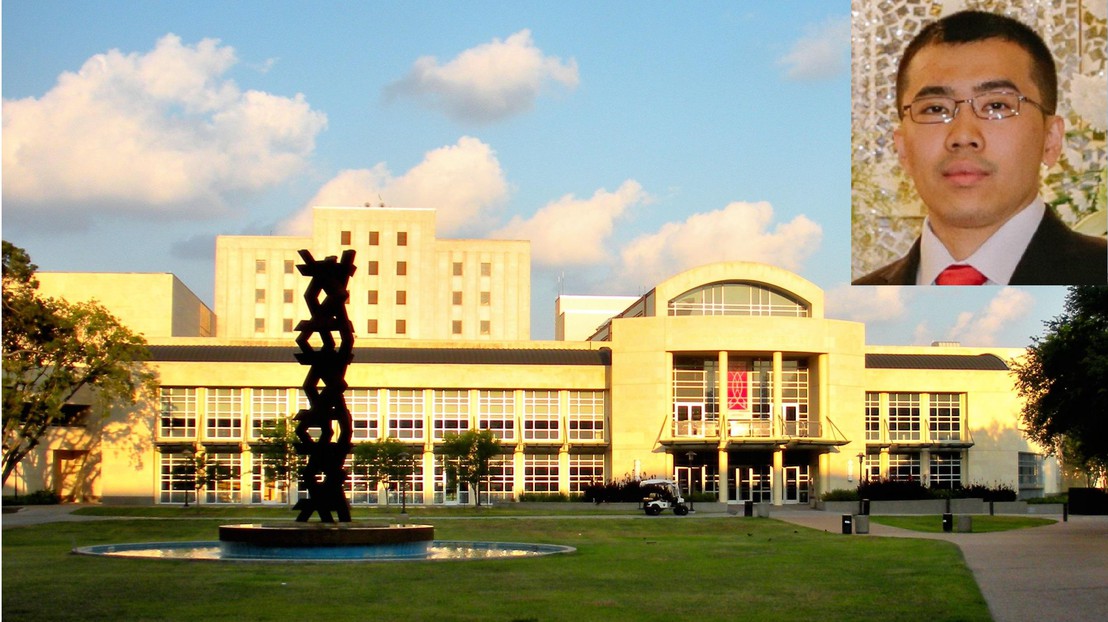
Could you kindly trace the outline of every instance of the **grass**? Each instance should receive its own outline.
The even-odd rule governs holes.
[[[646,518],[638,516],[572,517],[549,514],[542,516],[493,516],[478,520],[442,520],[436,524],[436,538],[557,543],[577,547],[575,554],[526,559],[459,562],[320,564],[268,564],[109,559],[71,555],[72,547],[104,543],[216,539],[213,521],[208,517],[177,516],[180,520],[128,519],[58,523],[3,530],[3,619],[8,620],[294,620],[298,619],[381,620],[753,620],[989,620],[987,607],[956,546],[947,542],[908,539],[856,538],[812,530],[769,519],[728,517]]]
[[[1004,516],[972,515],[972,532],[981,533],[1003,531],[1041,526],[1057,522],[1052,519],[1024,516]],[[885,516],[871,516],[871,521],[880,524],[914,531],[934,533],[942,532],[942,516],[935,515]]]

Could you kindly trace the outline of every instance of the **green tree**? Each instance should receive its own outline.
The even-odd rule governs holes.
[[[371,485],[376,486],[380,484],[399,483],[403,484],[411,474],[414,466],[412,453],[412,449],[397,439],[388,437],[376,441],[357,443],[352,450],[353,460],[353,468],[364,474]]]
[[[3,440],[2,481],[6,482],[21,460],[33,450],[50,427],[69,424],[76,410],[67,407],[80,391],[90,391],[92,398],[91,410],[94,417],[106,418],[113,404],[134,404],[154,390],[154,376],[143,363],[149,356],[144,339],[128,330],[102,306],[93,302],[73,304],[39,295],[34,275],[37,268],[23,249],[3,240]]]
[[[490,430],[471,430],[461,433],[447,433],[438,450],[444,459],[448,482],[466,482],[476,495],[476,504],[480,506],[480,485],[491,473],[491,459],[501,453],[501,443]]]
[[[260,431],[258,440],[253,443],[251,448],[254,456],[262,461],[262,471],[266,479],[277,482],[281,490],[286,493],[291,501],[294,482],[306,461],[305,457],[299,455],[294,447],[298,441],[294,427],[287,418],[276,421],[265,423]]]
[[[1025,402],[1021,416],[1027,435],[1078,470],[1104,475],[1104,467],[1108,462],[1108,386],[1108,286],[1078,286],[1068,289],[1063,314],[1045,323],[1047,329],[1043,337],[1035,337],[1024,358],[1013,363],[1017,390]]]
[[[188,460],[183,464],[179,465],[173,469],[175,477],[180,489],[185,491],[185,508],[189,505],[189,490],[194,492],[197,505],[200,505],[201,493],[208,488],[220,482],[240,478],[240,470],[209,459],[206,451],[197,449],[194,444],[187,451]]]

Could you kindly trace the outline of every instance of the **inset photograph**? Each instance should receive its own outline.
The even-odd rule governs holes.
[[[1106,69],[1106,2],[1084,0],[1048,2],[981,0],[852,0],[852,284],[857,285],[1101,285],[1108,283],[1108,224],[1106,220],[1105,131],[1108,125]]]

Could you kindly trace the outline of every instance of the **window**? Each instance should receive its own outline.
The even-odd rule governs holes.
[[[514,392],[510,391],[490,390],[480,390],[478,396],[478,404],[477,427],[482,430],[491,430],[497,438],[503,441],[514,441],[516,437],[515,430],[515,407]]]
[[[458,320],[454,320],[452,323],[452,334],[457,335],[461,335],[463,332],[463,325],[462,321]]]
[[[463,292],[459,291],[452,291],[452,304],[456,306],[463,304]]]
[[[407,246],[408,242],[408,233],[402,231],[397,233],[397,246]]]
[[[228,452],[208,452],[205,458],[205,464],[209,471],[217,474],[216,481],[210,482],[204,490],[206,503],[241,503],[241,454]]]
[[[1040,489],[1044,488],[1043,466],[1042,456],[1038,454],[1025,452],[1020,452],[1018,456],[1018,484],[1021,492],[1027,489]],[[1021,498],[1027,496],[1035,496],[1020,494]]]
[[[539,455],[529,454],[524,456],[524,466],[525,470],[524,483],[524,492],[559,493],[559,461],[557,455]]]
[[[255,303],[266,303],[266,289],[255,289]]]
[[[604,441],[605,417],[605,391],[570,391],[568,395],[568,432],[570,441]]]
[[[368,319],[367,322],[367,334],[378,334],[378,320],[374,319]]]
[[[880,453],[867,453],[865,456],[864,470],[861,477],[868,480],[877,480],[881,478],[880,465]]]
[[[961,418],[960,394],[948,393],[937,393],[929,395],[929,421],[931,441],[954,441],[961,440],[960,426]]]
[[[160,438],[185,439],[195,439],[197,434],[197,401],[195,388],[173,388],[161,387],[160,393],[161,410],[159,420],[159,434]]]
[[[424,440],[423,394],[422,390],[414,389],[389,391],[388,436],[401,440]]]
[[[784,405],[784,433],[789,436],[812,437],[819,437],[819,432],[818,422],[809,421],[809,372],[806,361],[786,360],[782,362],[782,401]]]
[[[890,393],[888,399],[888,441],[920,441],[920,417],[919,394],[911,393]]]
[[[465,390],[435,390],[433,400],[433,439],[442,441],[448,433],[460,433],[469,429],[469,392]]]
[[[681,436],[711,436],[717,434],[718,416],[717,381],[718,375],[718,360],[695,357],[675,357],[672,370],[673,414],[672,424],[673,434]]]
[[[582,493],[586,487],[593,483],[602,483],[606,481],[604,474],[604,454],[571,454],[569,465],[569,484],[571,493]]]
[[[283,299],[284,303],[289,304],[294,303],[295,297],[294,290],[290,289],[285,289],[283,292]]]
[[[920,458],[919,454],[905,454],[891,453],[889,456],[889,468],[888,479],[898,481],[921,481],[921,471]]]
[[[491,262],[482,262],[480,266],[480,273],[482,277],[491,277]]]
[[[204,437],[211,439],[221,439],[240,440],[242,436],[242,390],[238,389],[207,389],[207,408]]]
[[[284,270],[284,274],[293,274],[295,271],[295,262],[292,260],[286,260],[283,262]]]
[[[184,452],[164,453],[159,455],[160,470],[159,483],[159,503],[183,503],[187,501],[195,502],[192,473],[194,457],[192,453]]]
[[[378,262],[374,260],[367,263],[367,275],[375,276],[379,274],[379,267]]]
[[[348,456],[344,465],[349,475],[345,485],[345,491],[351,503],[361,505],[365,504],[376,505],[378,501],[377,483],[369,478],[366,469],[354,469],[352,457]]]
[[[715,283],[691,290],[670,301],[668,311],[671,316],[717,315],[807,317],[811,314],[808,304],[789,293],[761,284],[736,282],[734,283]]]
[[[525,440],[555,441],[560,438],[559,423],[560,417],[558,392],[545,390],[526,390],[523,395],[523,424]]]
[[[368,235],[368,245],[373,246],[379,246],[379,231],[370,231]]]
[[[340,244],[346,246],[350,245],[352,237],[350,231],[340,231]]]
[[[957,452],[933,452],[930,456],[930,486],[937,488],[952,489],[961,485],[961,455]]]
[[[397,305],[406,305],[406,291],[402,290],[395,291],[395,299]]]
[[[376,389],[348,389],[346,393],[346,402],[352,418],[352,437],[354,441],[369,440],[376,440],[379,436],[379,406],[378,393]]]
[[[284,318],[282,326],[283,332],[287,333],[294,332],[294,320],[291,318]]]
[[[488,497],[482,501],[490,501],[494,500],[507,501],[514,499],[514,478],[515,472],[513,456],[508,455],[494,457],[489,461],[490,472],[481,490],[481,494]]]
[[[266,329],[266,324],[264,318],[255,318],[254,323],[254,329],[255,333],[264,333]]]
[[[255,264],[255,268],[256,274],[266,274],[266,260],[256,260]]]
[[[262,437],[262,432],[267,426],[272,427],[279,421],[286,419],[290,413],[287,402],[287,393],[286,389],[262,388],[256,388],[252,390],[251,411],[251,439],[258,439]]]
[[[395,333],[401,335],[406,334],[406,320],[402,319],[395,320]]]
[[[480,335],[491,335],[491,326],[489,320],[481,320],[480,323]]]
[[[452,274],[455,276],[463,276],[463,262],[453,262],[452,267]]]
[[[378,290],[367,290],[367,304],[372,305],[378,305],[378,294],[379,296]]]
[[[396,261],[396,274],[399,276],[403,276],[407,275],[407,261]]]
[[[491,292],[484,291],[480,293],[480,304],[483,306],[490,306],[491,302]]]
[[[880,394],[875,392],[867,392],[865,398],[865,419],[866,441],[881,441],[880,428]]]

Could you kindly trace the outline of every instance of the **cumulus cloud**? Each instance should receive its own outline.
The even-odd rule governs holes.
[[[818,26],[809,26],[804,36],[795,42],[789,51],[778,60],[778,64],[784,66],[786,77],[791,80],[804,81],[827,79],[844,73],[849,69],[850,53],[850,22],[848,16],[830,18]]]
[[[1026,316],[1034,303],[1034,298],[1026,291],[1010,287],[1005,287],[999,291],[984,309],[976,313],[966,311],[959,314],[954,325],[947,333],[947,340],[958,341],[967,346],[989,346],[996,345],[998,333],[1009,324]]]
[[[311,108],[301,94],[290,98],[253,90],[243,91],[223,75],[237,62],[234,50],[210,38],[189,46],[174,35],[165,35],[150,52],[125,54],[115,49],[88,59],[77,73],[65,72],[44,96],[3,101],[3,195],[6,212],[64,212],[67,219],[79,220],[90,206],[109,212],[175,217],[209,215],[225,210],[228,195],[264,190],[301,168],[314,149],[315,137],[326,127],[326,115]]]
[[[907,312],[903,287],[866,287],[842,285],[827,291],[827,316],[836,318],[868,323],[895,321],[903,318]]]
[[[576,266],[600,264],[610,260],[607,242],[614,229],[614,224],[631,206],[645,202],[649,198],[637,181],[627,180],[614,192],[598,189],[591,198],[581,199],[568,195],[546,205],[527,220],[516,216],[505,226],[492,233],[489,237],[505,239],[525,239],[531,241],[532,258],[537,264],[545,266]]]
[[[475,138],[462,136],[456,144],[442,147],[428,152],[420,163],[399,176],[393,174],[384,162],[367,169],[345,170],[326,183],[300,212],[280,225],[279,230],[286,235],[308,235],[311,230],[311,208],[318,205],[341,206],[357,206],[382,201],[390,206],[435,208],[437,212],[437,228],[440,235],[470,234],[485,231],[490,227],[498,209],[508,195],[508,184],[495,153],[490,146]]]
[[[623,248],[615,274],[618,283],[633,287],[661,281],[681,271],[706,263],[738,260],[766,263],[797,272],[805,259],[818,248],[822,234],[821,226],[802,215],[770,229],[773,221],[773,207],[767,202],[750,203],[734,202],[721,210],[693,215],[683,222],[667,223],[659,231],[636,238]]]
[[[510,36],[505,40],[496,39],[467,50],[444,64],[432,56],[419,57],[406,77],[386,88],[386,98],[409,97],[441,111],[456,120],[479,123],[495,122],[531,109],[545,84],[553,82],[572,90],[580,83],[576,60],[564,62],[559,58],[546,55],[534,45],[530,31],[525,29]]]

